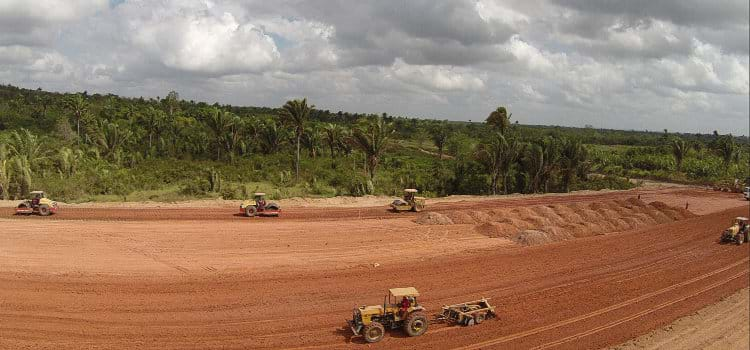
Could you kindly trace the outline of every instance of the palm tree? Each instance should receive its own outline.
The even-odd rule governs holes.
[[[305,145],[309,150],[311,158],[316,158],[323,136],[321,131],[314,124],[313,126],[305,128],[305,132],[304,134],[303,141]]]
[[[78,143],[80,146],[80,129],[81,121],[88,112],[88,104],[84,97],[80,94],[74,94],[76,95],[69,96],[62,101],[64,105],[73,115],[75,119],[76,125],[76,130],[78,138]]]
[[[276,153],[280,147],[283,139],[284,139],[283,130],[278,128],[278,124],[272,120],[268,120],[263,126],[260,131],[261,147],[264,153],[269,154]]]
[[[684,158],[688,150],[688,146],[686,142],[682,139],[676,136],[671,143],[671,148],[672,154],[675,160],[677,172],[681,171]]]
[[[335,158],[335,150],[341,139],[342,133],[342,127],[337,124],[329,123],[323,124],[323,130],[325,134],[325,138],[327,143],[329,147],[331,159]]]
[[[148,136],[148,150],[147,154],[150,155],[152,151],[153,147],[153,142],[154,138],[159,138],[167,122],[167,116],[165,112],[161,110],[149,107],[141,116],[140,121],[144,126],[145,129]]]
[[[498,188],[498,183],[501,173],[501,168],[506,146],[507,148],[507,140],[500,132],[496,132],[491,136],[489,140],[479,145],[476,152],[476,156],[480,162],[484,164],[490,174],[491,180],[491,190],[493,195],[497,194]]]
[[[738,159],[739,150],[736,143],[731,135],[726,135],[722,137],[722,140],[718,144],[718,149],[719,153],[722,158],[724,164],[725,170],[729,170],[729,166],[732,161],[737,161]]]
[[[222,148],[225,148],[225,145],[228,140],[228,133],[230,129],[236,121],[235,116],[233,113],[221,110],[217,108],[210,108],[208,111],[208,115],[206,119],[207,124],[214,135],[214,140],[216,147],[216,160],[221,160],[221,152]]]
[[[561,158],[563,177],[562,179],[565,192],[570,192],[570,185],[574,180],[579,169],[582,163],[585,162],[588,155],[587,150],[579,140],[572,140],[566,139],[563,144]]]
[[[58,169],[60,173],[63,177],[69,177],[75,174],[79,164],[84,158],[84,152],[81,150],[75,150],[65,147],[59,151],[57,163]]]
[[[381,116],[376,119],[370,119],[364,118],[360,120],[354,129],[350,140],[353,146],[360,149],[366,155],[366,165],[367,171],[370,182],[374,184],[375,173],[380,161],[380,158],[389,146],[391,136],[394,131],[391,124],[386,122]]]
[[[296,180],[299,181],[300,155],[300,149],[301,139],[304,132],[305,126],[309,118],[311,110],[314,108],[314,105],[307,105],[307,100],[305,98],[301,100],[293,100],[287,101],[280,111],[279,115],[286,124],[292,127],[296,140],[296,155],[295,164]]]
[[[491,190],[493,195],[497,194],[500,180],[503,180],[503,193],[508,194],[508,178],[519,155],[519,144],[516,139],[507,137],[499,132],[493,133],[488,141],[479,145],[476,154],[477,158],[486,166],[490,173],[491,179]]]
[[[10,141],[8,145],[8,152],[11,157],[18,158],[24,158],[29,165],[29,166],[33,168],[46,158],[46,151],[38,137],[27,130],[23,128],[19,130],[14,130],[10,135]]]
[[[3,200],[9,200],[9,190],[12,173],[11,174],[12,167],[10,162],[9,162],[7,150],[4,144],[0,144],[0,194]]]
[[[504,136],[510,127],[510,118],[512,114],[508,114],[505,107],[498,107],[495,111],[491,112],[486,121],[489,126],[498,131]]]
[[[439,160],[442,160],[445,148],[445,146],[450,135],[450,131],[449,127],[446,122],[442,122],[436,127],[432,131],[432,140],[434,144],[438,149]]]

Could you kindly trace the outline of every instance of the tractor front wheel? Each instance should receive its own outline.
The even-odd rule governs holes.
[[[245,209],[245,216],[248,217],[253,217],[255,216],[257,212],[257,208],[253,206],[247,206]]]
[[[404,325],[404,329],[407,334],[412,337],[419,336],[423,334],[427,331],[428,325],[427,317],[423,313],[419,312],[416,312],[409,315]]]
[[[50,208],[46,205],[40,205],[39,208],[39,214],[42,216],[48,216],[50,213]]]
[[[744,243],[745,235],[742,233],[738,233],[736,236],[736,244],[738,245],[742,245]]]
[[[366,342],[371,343],[379,342],[384,336],[384,326],[378,322],[373,322],[369,325],[365,326],[363,333],[364,339],[365,337]]]

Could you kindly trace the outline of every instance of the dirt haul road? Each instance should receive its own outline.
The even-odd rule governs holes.
[[[544,207],[559,213],[564,202],[583,212],[589,210],[620,215],[622,224],[579,226],[613,231],[604,235],[577,234],[559,242],[523,247],[504,237],[492,238],[476,230],[477,224],[417,225],[411,215],[375,214],[383,208],[364,209],[373,215],[366,219],[352,218],[352,209],[331,209],[278,220],[165,220],[158,214],[99,215],[75,221],[68,213],[48,218],[0,218],[0,348],[152,348],[156,349],[255,348],[366,348],[361,339],[352,337],[344,322],[355,304],[380,304],[387,287],[414,286],[422,292],[421,303],[431,311],[438,311],[441,305],[490,296],[501,317],[470,328],[433,324],[424,336],[410,339],[398,331],[388,333],[385,339],[369,348],[490,349],[494,348],[573,349],[599,348],[618,344],[696,311],[749,285],[750,253],[748,246],[722,245],[716,239],[734,216],[748,215],[748,206],[738,195],[687,190],[671,190],[645,193],[643,201],[658,200],[673,206],[687,201],[698,216],[682,214],[674,208],[636,203],[631,192],[565,197],[555,196],[467,204],[470,208],[499,211],[529,207],[535,213],[545,213]],[[507,219],[515,225],[559,222],[548,218],[522,216]],[[442,204],[436,211],[449,213]]]

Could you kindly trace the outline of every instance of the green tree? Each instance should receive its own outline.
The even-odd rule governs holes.
[[[581,166],[586,160],[588,155],[585,146],[578,140],[566,139],[563,144],[561,158],[561,166],[563,174],[562,176],[563,188],[565,192],[570,192],[570,185],[575,181],[577,173]]]
[[[89,105],[85,98],[80,94],[75,94],[70,96],[69,96],[63,100],[63,104],[73,116],[75,121],[76,127],[76,132],[78,139],[78,143],[80,146],[81,122],[82,120],[88,112]]]
[[[325,139],[327,144],[329,148],[330,154],[331,159],[335,158],[336,149],[341,140],[343,128],[337,124],[332,123],[328,123],[323,125],[323,130],[325,134]]]
[[[731,135],[724,135],[718,143],[718,152],[722,159],[724,165],[725,171],[728,171],[730,165],[733,161],[738,162],[739,148],[734,139]]]
[[[442,122],[433,128],[431,135],[432,140],[434,144],[438,150],[439,159],[442,160],[445,148],[451,133],[450,126],[446,122]]]
[[[208,127],[213,132],[214,142],[216,149],[216,160],[221,160],[221,151],[226,148],[229,137],[228,133],[236,121],[236,117],[233,113],[221,110],[221,109],[212,107],[207,111],[207,115],[205,119]]]
[[[515,139],[509,138],[498,131],[493,133],[488,140],[478,146],[476,153],[477,159],[484,164],[490,175],[491,182],[490,189],[493,195],[498,194],[499,184],[501,178],[503,182],[503,192],[507,194],[508,190],[508,177],[519,153],[519,144]]]
[[[0,144],[0,195],[3,200],[8,200],[9,198],[10,185],[12,174],[12,167],[10,162],[8,158],[8,153],[5,144]]]
[[[510,120],[512,113],[508,115],[506,108],[501,106],[491,113],[486,120],[486,124],[492,128],[499,132],[504,136],[509,129],[511,124]]]
[[[296,149],[295,168],[296,180],[299,181],[300,167],[300,153],[301,139],[305,129],[306,124],[309,119],[310,113],[314,106],[315,105],[307,105],[307,100],[305,98],[301,100],[293,100],[287,101],[281,109],[279,115],[285,123],[291,127],[294,133],[296,142]]]
[[[670,146],[671,144],[671,151],[673,156],[675,160],[676,168],[678,172],[682,170],[682,164],[688,150],[688,145],[682,138],[676,137],[671,140]]]
[[[374,119],[364,118],[359,121],[357,126],[353,130],[351,138],[352,145],[364,153],[366,157],[366,161],[367,175],[374,188],[374,180],[376,170],[380,162],[380,158],[390,145],[390,139],[393,132],[392,124],[388,123],[381,117]]]

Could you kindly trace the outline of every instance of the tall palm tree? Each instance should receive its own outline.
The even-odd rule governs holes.
[[[688,150],[688,146],[686,142],[682,139],[676,136],[671,142],[671,148],[672,154],[675,160],[677,172],[681,171],[684,158]]]
[[[350,140],[353,146],[361,150],[366,155],[366,166],[369,179],[374,185],[375,173],[380,161],[380,157],[389,147],[391,135],[394,131],[391,124],[386,122],[381,116],[376,119],[362,118],[354,129]]]
[[[574,180],[579,169],[582,163],[586,161],[588,155],[587,150],[579,140],[574,140],[566,139],[563,144],[561,153],[561,166],[563,173],[562,179],[565,192],[570,192],[570,185]]]
[[[335,150],[341,139],[342,133],[342,127],[337,124],[331,123],[327,123],[323,125],[323,130],[325,134],[326,143],[328,144],[330,152],[331,159],[335,158]]]
[[[144,112],[140,117],[139,121],[144,127],[148,136],[148,150],[147,155],[151,154],[153,147],[153,140],[158,139],[166,126],[167,122],[167,116],[165,112],[150,106]]]
[[[67,97],[63,101],[64,106],[72,113],[76,123],[76,130],[78,138],[78,143],[80,146],[80,133],[81,121],[88,112],[88,104],[85,98],[80,94],[76,94]]]
[[[261,143],[261,148],[265,154],[269,154],[276,153],[279,149],[281,147],[281,143],[284,138],[283,130],[279,128],[277,123],[272,120],[268,120],[263,126],[260,130],[259,134]]]
[[[301,100],[291,100],[286,102],[279,114],[283,121],[293,129],[295,135],[296,145],[296,153],[295,166],[296,180],[299,181],[300,155],[300,147],[302,135],[304,134],[305,125],[309,119],[311,110],[316,106],[312,105],[307,106],[307,100],[305,98]]]
[[[322,142],[323,134],[316,125],[305,127],[305,131],[303,141],[305,145],[309,150],[311,158],[316,158],[319,149]]]
[[[501,133],[497,132],[492,134],[489,140],[479,145],[476,152],[476,156],[480,162],[484,164],[490,174],[491,180],[491,191],[494,196],[498,191],[498,184],[501,173],[501,168],[507,143],[506,138]]]
[[[212,108],[208,110],[208,115],[206,118],[206,122],[213,134],[216,147],[216,160],[221,160],[221,151],[225,146],[225,145],[228,140],[228,133],[229,131],[236,121],[235,116],[233,113],[221,110],[217,108]]]
[[[486,121],[489,126],[498,131],[504,136],[510,127],[510,118],[512,114],[508,114],[506,108],[501,106],[496,109],[495,111],[491,112]]]
[[[728,170],[731,163],[738,160],[739,149],[732,136],[730,135],[726,135],[722,137],[722,140],[718,144],[718,149],[719,153],[722,158],[724,164],[725,170]]]
[[[9,162],[7,150],[4,144],[0,144],[0,195],[3,200],[9,200],[9,190],[12,173],[11,174],[12,167],[10,162]]]

